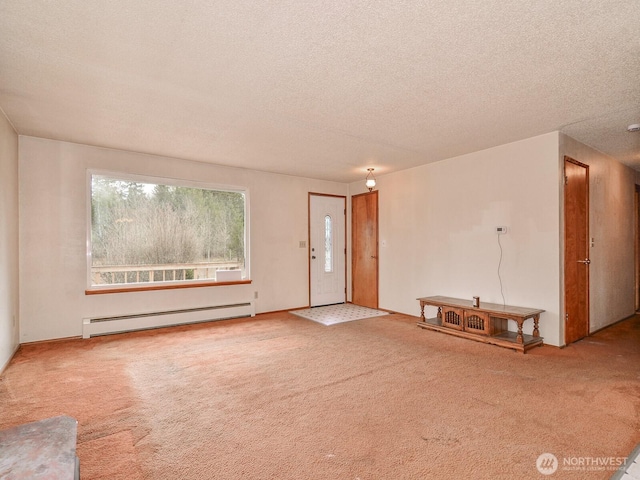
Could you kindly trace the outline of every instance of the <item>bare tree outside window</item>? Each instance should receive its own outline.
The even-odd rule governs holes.
[[[174,185],[147,183],[93,174],[91,178],[91,285],[98,285],[197,280],[215,280],[216,270],[240,270],[245,278],[245,193],[241,191],[214,190]]]

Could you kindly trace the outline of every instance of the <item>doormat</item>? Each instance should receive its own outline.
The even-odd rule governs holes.
[[[326,326],[357,320],[382,316],[387,315],[388,312],[360,306],[348,303],[340,304],[316,307],[306,309],[289,311],[289,313],[320,323]]]

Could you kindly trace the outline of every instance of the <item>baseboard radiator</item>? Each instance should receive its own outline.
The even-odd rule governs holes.
[[[89,338],[93,336],[104,335],[139,330],[204,322],[216,320],[255,316],[255,307],[254,302],[246,302],[233,304],[154,312],[118,316],[87,318],[83,319],[83,338]]]

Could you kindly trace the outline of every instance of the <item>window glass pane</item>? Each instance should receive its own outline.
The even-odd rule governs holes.
[[[215,280],[217,270],[236,270],[241,272],[239,278],[245,278],[245,193],[241,191],[227,191],[134,181],[92,174],[91,194],[91,285],[126,284],[161,282]]]
[[[333,253],[332,230],[332,218],[328,214],[325,218],[325,261],[324,270],[328,273],[333,271]]]

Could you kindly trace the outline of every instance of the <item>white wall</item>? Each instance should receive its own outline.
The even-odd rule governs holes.
[[[346,196],[349,187],[344,184],[224,167],[189,161],[86,146],[31,137],[20,137],[20,308],[20,341],[25,342],[81,335],[82,318],[98,315],[112,315],[213,305],[245,299],[258,291],[257,313],[308,306],[308,269],[307,250],[299,247],[299,241],[308,238],[308,191]],[[85,296],[87,210],[86,169],[97,169],[248,187],[250,194],[251,285],[184,289]]]
[[[19,311],[19,297],[18,288],[19,280],[18,257],[18,215],[19,211],[18,202],[18,136],[0,109],[0,373],[4,368],[19,345],[19,333],[18,329]]]
[[[257,312],[266,312],[308,305],[308,275],[307,250],[299,248],[299,240],[307,240],[307,192],[353,195],[365,191],[362,180],[349,185],[253,171],[20,136],[20,342],[24,342],[81,335],[81,318],[97,315],[110,315],[202,306],[243,299],[258,290]],[[510,232],[500,238],[504,254],[500,269],[505,303],[545,309],[541,322],[541,333],[549,345],[563,344],[561,264],[561,169],[563,154],[590,165],[592,235],[596,240],[591,271],[591,329],[599,329],[633,313],[633,185],[637,173],[564,135],[555,132],[377,178],[380,202],[380,307],[418,316],[417,297],[438,294],[467,298],[478,295],[486,302],[503,302],[497,274],[500,251],[494,226],[507,226]],[[249,187],[251,204],[251,285],[85,296],[86,268],[86,170],[92,168]],[[11,158],[16,156],[15,136],[9,125],[1,125],[2,150],[2,191],[11,190]],[[10,237],[1,253],[15,259],[16,246],[10,246],[12,228],[2,225],[0,234]],[[17,205],[5,207],[3,196],[2,222],[16,222]],[[0,345],[0,363],[15,347],[15,342]],[[0,329],[11,330],[7,312],[0,312]],[[15,266],[0,271],[7,279],[16,278]],[[15,287],[7,296],[17,295]],[[531,332],[530,321],[524,332]]]
[[[589,166],[589,218],[590,236],[594,241],[590,251],[589,283],[590,297],[590,331],[595,331],[632,315],[635,310],[635,268],[634,237],[636,216],[634,212],[634,199],[636,172],[604,154],[565,135],[560,136],[560,157],[562,161],[565,155]]]
[[[500,256],[498,237],[494,232],[496,226],[508,226],[508,233],[500,237],[503,250],[501,275],[506,304],[545,309],[541,317],[540,330],[547,344],[560,345],[560,304],[559,211],[560,187],[558,159],[559,136],[556,132],[395,173],[378,177],[379,203],[380,307],[419,316],[418,296],[442,295],[470,299],[475,294],[485,301],[499,303],[503,301],[497,272]],[[363,192],[363,181],[351,184],[351,194]],[[531,333],[532,324],[530,320],[525,326],[525,333]]]

